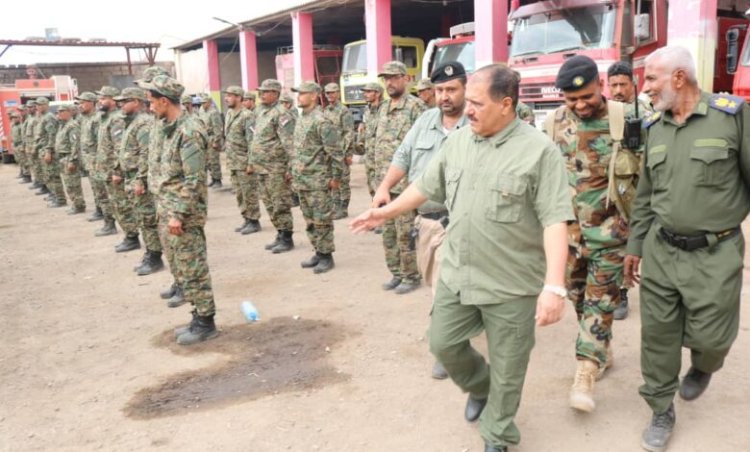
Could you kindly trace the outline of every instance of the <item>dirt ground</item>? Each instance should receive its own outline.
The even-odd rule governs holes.
[[[189,321],[189,307],[168,309],[157,293],[172,281],[168,271],[140,278],[131,271],[143,252],[117,254],[112,250],[122,235],[98,238],[92,234],[102,223],[87,223],[82,216],[67,216],[63,209],[50,209],[15,179],[16,166],[0,165],[0,305],[3,345],[0,349],[0,451],[176,450],[185,451],[483,451],[476,427],[463,421],[464,395],[450,382],[430,379],[432,362],[425,339],[430,298],[427,287],[405,297],[382,291],[379,285],[388,279],[379,235],[352,236],[344,221],[336,222],[336,270],[321,276],[298,267],[311,253],[299,209],[295,209],[295,251],[275,256],[262,248],[275,234],[264,212],[261,233],[243,237],[232,231],[241,222],[232,193],[211,191],[207,234],[220,337],[190,349],[174,345],[172,329]],[[513,451],[637,451],[650,411],[636,392],[640,383],[638,302],[635,293],[630,318],[615,324],[615,367],[597,386],[597,410],[591,415],[576,414],[566,403],[575,365],[573,354],[576,329],[571,308],[561,323],[539,330],[517,421],[524,439]],[[693,403],[676,400],[678,422],[670,451],[750,451],[749,361],[742,361],[750,347],[747,295],[743,295],[741,330],[732,352],[704,396]],[[361,165],[354,165],[352,213],[363,211],[368,202]],[[247,325],[239,309],[242,300],[253,300],[262,320]],[[90,213],[92,204],[88,181],[84,181]]]

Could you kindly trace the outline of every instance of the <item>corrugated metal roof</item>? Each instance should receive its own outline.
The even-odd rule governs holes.
[[[10,40],[4,39],[0,39],[0,45],[40,46],[56,46],[79,47],[120,47],[133,48],[160,47],[160,43],[127,42],[95,41],[90,40],[86,41],[78,39],[73,39],[69,38],[52,41],[48,41],[43,39]]]

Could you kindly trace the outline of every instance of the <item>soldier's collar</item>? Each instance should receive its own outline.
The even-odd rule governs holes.
[[[708,93],[702,92],[699,100],[695,106],[690,114],[685,118],[685,124],[694,115],[706,116],[709,110],[709,106],[710,96]],[[679,125],[673,119],[673,115],[671,110],[668,110],[663,113],[664,120],[670,123],[675,125]]]
[[[393,98],[389,99],[389,111],[392,111],[396,109],[401,109],[405,106],[406,100],[409,95],[407,92],[403,92],[405,93],[396,101],[392,99]]]
[[[509,123],[506,127],[499,131],[494,135],[490,137],[482,137],[474,135],[475,142],[487,141],[496,148],[499,147],[506,142],[515,131],[518,127],[521,121],[517,116],[514,120]]]

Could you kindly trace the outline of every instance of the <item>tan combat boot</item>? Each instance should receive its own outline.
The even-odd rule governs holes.
[[[605,364],[599,367],[596,379],[597,381],[604,377],[606,371],[613,366],[614,362],[612,347],[610,343],[607,348],[607,359]]]
[[[595,402],[593,398],[595,382],[597,376],[599,372],[599,368],[598,364],[592,361],[584,359],[577,361],[577,368],[573,385],[570,392],[570,403],[571,407],[584,412],[592,412],[595,408]]]

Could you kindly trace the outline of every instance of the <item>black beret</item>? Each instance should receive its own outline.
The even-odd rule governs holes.
[[[441,65],[434,69],[430,77],[430,81],[434,84],[443,83],[452,80],[462,78],[466,78],[466,72],[464,66],[459,62],[450,62]]]
[[[579,89],[598,78],[598,68],[593,59],[583,55],[577,55],[570,58],[561,66],[556,79],[555,86],[564,91],[574,91]]]

